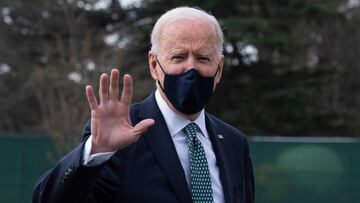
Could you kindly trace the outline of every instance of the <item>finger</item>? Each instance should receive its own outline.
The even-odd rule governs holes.
[[[109,96],[109,100],[111,100],[118,101],[119,89],[119,70],[115,69],[112,69],[110,77],[110,83]]]
[[[147,131],[149,127],[150,127],[155,124],[155,121],[152,119],[147,119],[143,120],[136,125],[134,126],[133,131],[134,136],[139,137],[139,136]]]
[[[100,78],[99,96],[100,100],[100,104],[104,103],[108,101],[109,92],[108,75],[105,73],[103,73]]]
[[[132,79],[130,75],[129,74],[125,74],[123,80],[123,88],[121,98],[121,102],[127,105],[129,105],[131,104],[132,96]]]
[[[88,102],[91,110],[95,110],[96,109],[98,105],[97,100],[95,96],[94,92],[91,86],[89,85],[87,85],[86,88],[86,93]]]

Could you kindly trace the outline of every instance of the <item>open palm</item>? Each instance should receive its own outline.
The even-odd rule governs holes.
[[[120,73],[116,68],[111,71],[109,82],[109,76],[105,73],[100,76],[99,99],[100,103],[98,103],[93,90],[90,85],[86,87],[86,92],[91,111],[91,123],[92,147],[91,154],[103,152],[115,151],[126,147],[137,140],[148,128],[154,124],[154,119],[146,119],[140,122],[136,125],[132,126],[129,115],[132,96],[132,80],[130,75],[126,74],[123,79],[123,88],[120,100],[119,97],[119,77]]]

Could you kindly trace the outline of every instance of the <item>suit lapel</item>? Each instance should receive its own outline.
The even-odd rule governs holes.
[[[156,103],[154,93],[144,101],[140,106],[140,110],[139,115],[140,119],[151,118],[155,120],[154,126],[150,127],[147,132],[143,135],[145,139],[148,143],[158,162],[161,168],[168,178],[175,192],[181,200],[181,202],[191,202],[191,197],[190,192],[188,187],[183,169],[179,159],[173,142],[170,135],[164,119]]]
[[[232,200],[231,195],[231,190],[232,188],[230,183],[231,183],[229,175],[229,170],[225,155],[226,139],[223,134],[219,131],[216,124],[212,118],[206,113],[205,115],[206,125],[213,147],[220,173],[221,183],[222,183],[225,202],[229,203]]]

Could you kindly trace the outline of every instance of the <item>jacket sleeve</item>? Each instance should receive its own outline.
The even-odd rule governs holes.
[[[56,164],[54,168],[47,172],[42,176],[40,177],[35,186],[33,193],[33,203],[43,203],[84,202],[90,192],[92,186],[96,180],[96,178],[103,166],[102,165],[93,167],[86,167],[81,164],[81,160],[82,154],[83,143],[79,145]]]
[[[248,203],[254,203],[255,201],[255,187],[254,174],[253,169],[252,162],[249,149],[248,141],[246,141],[246,145],[245,147],[246,151],[245,156],[245,202]]]
[[[85,202],[84,200],[89,198],[90,191],[92,186],[95,182],[99,173],[103,169],[103,164],[98,166],[88,167],[82,165],[82,160],[84,144],[87,137],[89,136],[90,129],[89,123],[84,127],[83,137],[83,141],[74,149],[70,152],[57,163],[54,168],[53,168],[41,176],[38,180],[33,191],[33,203],[56,203]]]

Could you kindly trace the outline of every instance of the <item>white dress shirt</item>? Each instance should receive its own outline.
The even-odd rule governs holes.
[[[162,114],[164,118],[170,134],[174,143],[175,147],[185,174],[186,179],[188,184],[190,185],[190,164],[188,154],[187,136],[183,130],[191,121],[173,112],[163,99],[157,89],[155,95],[156,101]],[[212,144],[207,131],[205,123],[205,114],[203,109],[199,116],[193,122],[200,128],[201,132],[197,131],[197,137],[202,144],[205,152],[209,168],[211,179],[213,193],[214,203],[224,203],[224,198],[222,185],[220,179],[219,168],[216,162],[216,159]]]
[[[163,99],[157,89],[155,93],[155,98],[161,112],[164,118],[175,147],[182,166],[184,171],[186,180],[190,189],[190,164],[188,156],[188,152],[187,137],[183,130],[183,128],[191,122],[191,121],[173,112]],[[205,114],[203,109],[199,116],[193,122],[197,124],[201,132],[197,131],[197,137],[202,144],[205,152],[209,168],[211,179],[213,193],[214,203],[224,203],[224,198],[222,185],[220,179],[219,168],[216,162],[215,154],[206,128],[205,121]],[[91,136],[86,142],[84,151],[83,164],[86,166],[93,166],[98,165],[108,160],[115,152],[108,152],[90,155],[91,147]]]

